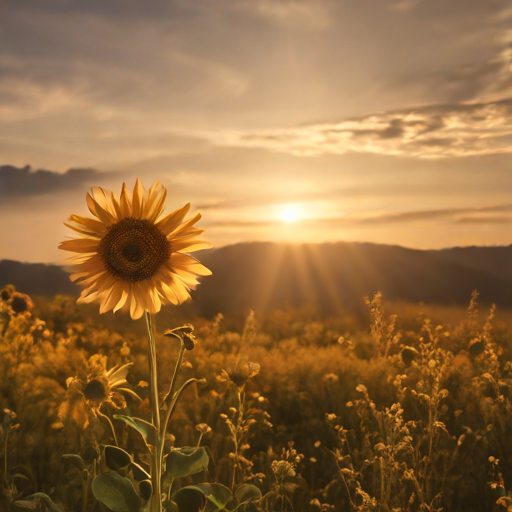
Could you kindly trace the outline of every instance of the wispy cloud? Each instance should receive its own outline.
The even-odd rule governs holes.
[[[512,215],[505,214],[512,211],[512,204],[505,204],[478,208],[467,208],[435,209],[400,212],[358,212],[342,216],[326,217],[314,217],[301,219],[297,224],[303,227],[341,227],[348,228],[403,223],[410,223],[426,221],[437,221],[462,224],[497,224],[512,223]],[[278,220],[238,220],[231,221],[217,221],[209,225],[221,228],[249,228],[274,226],[283,222]],[[505,215],[495,215],[503,212]]]
[[[459,157],[512,152],[512,99],[481,103],[439,105],[383,112],[333,123],[315,124],[286,129],[254,132],[227,133],[221,143],[247,147],[261,147],[297,155],[342,154],[349,152],[358,152],[427,158]]]

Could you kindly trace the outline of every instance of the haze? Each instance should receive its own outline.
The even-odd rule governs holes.
[[[510,244],[512,220],[512,9],[509,1],[451,0],[153,0],[149,1],[3,0],[0,4],[0,166],[0,258],[34,262],[63,262],[56,245],[70,233],[62,224],[71,213],[86,215],[85,193],[96,184],[119,193],[123,180],[131,187],[139,176],[147,188],[157,178],[169,189],[168,212],[190,202],[204,214],[201,226],[215,246],[251,240],[310,242],[359,240],[420,248]]]

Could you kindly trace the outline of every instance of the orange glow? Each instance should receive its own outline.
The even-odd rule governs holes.
[[[280,212],[280,217],[281,221],[289,223],[299,221],[303,216],[297,204],[288,204],[284,205]]]

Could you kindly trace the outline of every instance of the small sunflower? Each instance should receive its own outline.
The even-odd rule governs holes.
[[[80,254],[70,258],[74,265],[71,279],[84,288],[78,302],[87,303],[98,299],[101,303],[100,313],[112,310],[129,309],[132,319],[140,318],[144,312],[157,313],[165,303],[179,304],[190,298],[189,291],[198,285],[197,276],[211,275],[210,271],[187,253],[209,247],[207,242],[195,240],[196,236],[203,232],[193,226],[202,216],[198,213],[187,221],[183,221],[190,208],[190,203],[161,219],[167,192],[164,186],[156,181],[147,192],[137,178],[132,196],[124,183],[119,199],[99,187],[92,187],[92,194],[87,193],[87,206],[96,219],[71,215],[66,225],[81,235],[82,237],[62,242],[58,248]]]
[[[127,383],[126,376],[133,363],[126,364],[118,368],[117,366],[106,370],[106,356],[93,355],[89,361],[90,372],[85,380],[75,376],[66,380],[67,388],[66,398],[59,408],[59,417],[64,421],[72,420],[77,424],[85,428],[89,422],[89,412],[94,416],[100,415],[100,409],[105,403],[116,409],[124,409],[126,405],[125,395],[129,395],[140,401],[140,397],[131,389],[124,387]]]

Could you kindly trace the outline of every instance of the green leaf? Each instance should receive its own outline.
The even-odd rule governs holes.
[[[41,503],[44,503],[51,512],[64,512],[64,508],[57,504],[55,504],[49,496],[40,492],[34,494],[26,497],[22,500],[19,500],[14,503],[15,510],[22,512],[22,511],[33,510],[38,510]]]
[[[144,480],[140,482],[139,487],[139,494],[143,501],[146,502],[151,498],[153,491],[152,484],[150,480]]]
[[[108,468],[113,471],[117,471],[128,466],[132,462],[132,458],[130,454],[125,451],[117,446],[107,445],[104,452],[105,457],[105,461]]]
[[[173,495],[173,499],[178,506],[180,512],[199,512],[204,506],[207,500],[214,504],[218,510],[226,510],[226,506],[233,498],[231,491],[226,487],[220,484],[212,483],[213,484],[204,483],[185,487],[179,490]]]
[[[181,448],[172,450],[168,455],[166,461],[166,472],[169,477],[174,478],[181,478],[201,471],[207,469],[209,462],[209,458],[204,447],[183,447]]]
[[[156,446],[156,441],[157,437],[155,428],[152,424],[145,421],[139,418],[135,418],[130,416],[120,415],[114,415],[114,418],[119,419],[123,421],[130,426],[136,430],[142,435],[146,442],[146,443],[151,445]]]
[[[98,475],[92,482],[92,491],[95,498],[106,506],[113,512],[141,512],[142,506],[141,501],[130,480],[121,476],[114,472],[109,472]]]
[[[165,501],[163,505],[165,512],[180,512],[180,511],[177,504],[173,501]]]
[[[85,468],[85,463],[81,456],[76,454],[63,454],[61,457],[62,460],[67,463],[71,466],[81,470]]]
[[[250,500],[256,500],[261,498],[262,494],[259,488],[251,484],[240,484],[235,490],[235,497],[238,503],[241,504],[249,501]]]
[[[143,480],[150,480],[151,478],[144,468],[143,468],[138,464],[134,462],[133,461],[129,468],[132,470],[133,476],[134,479],[139,482]]]

